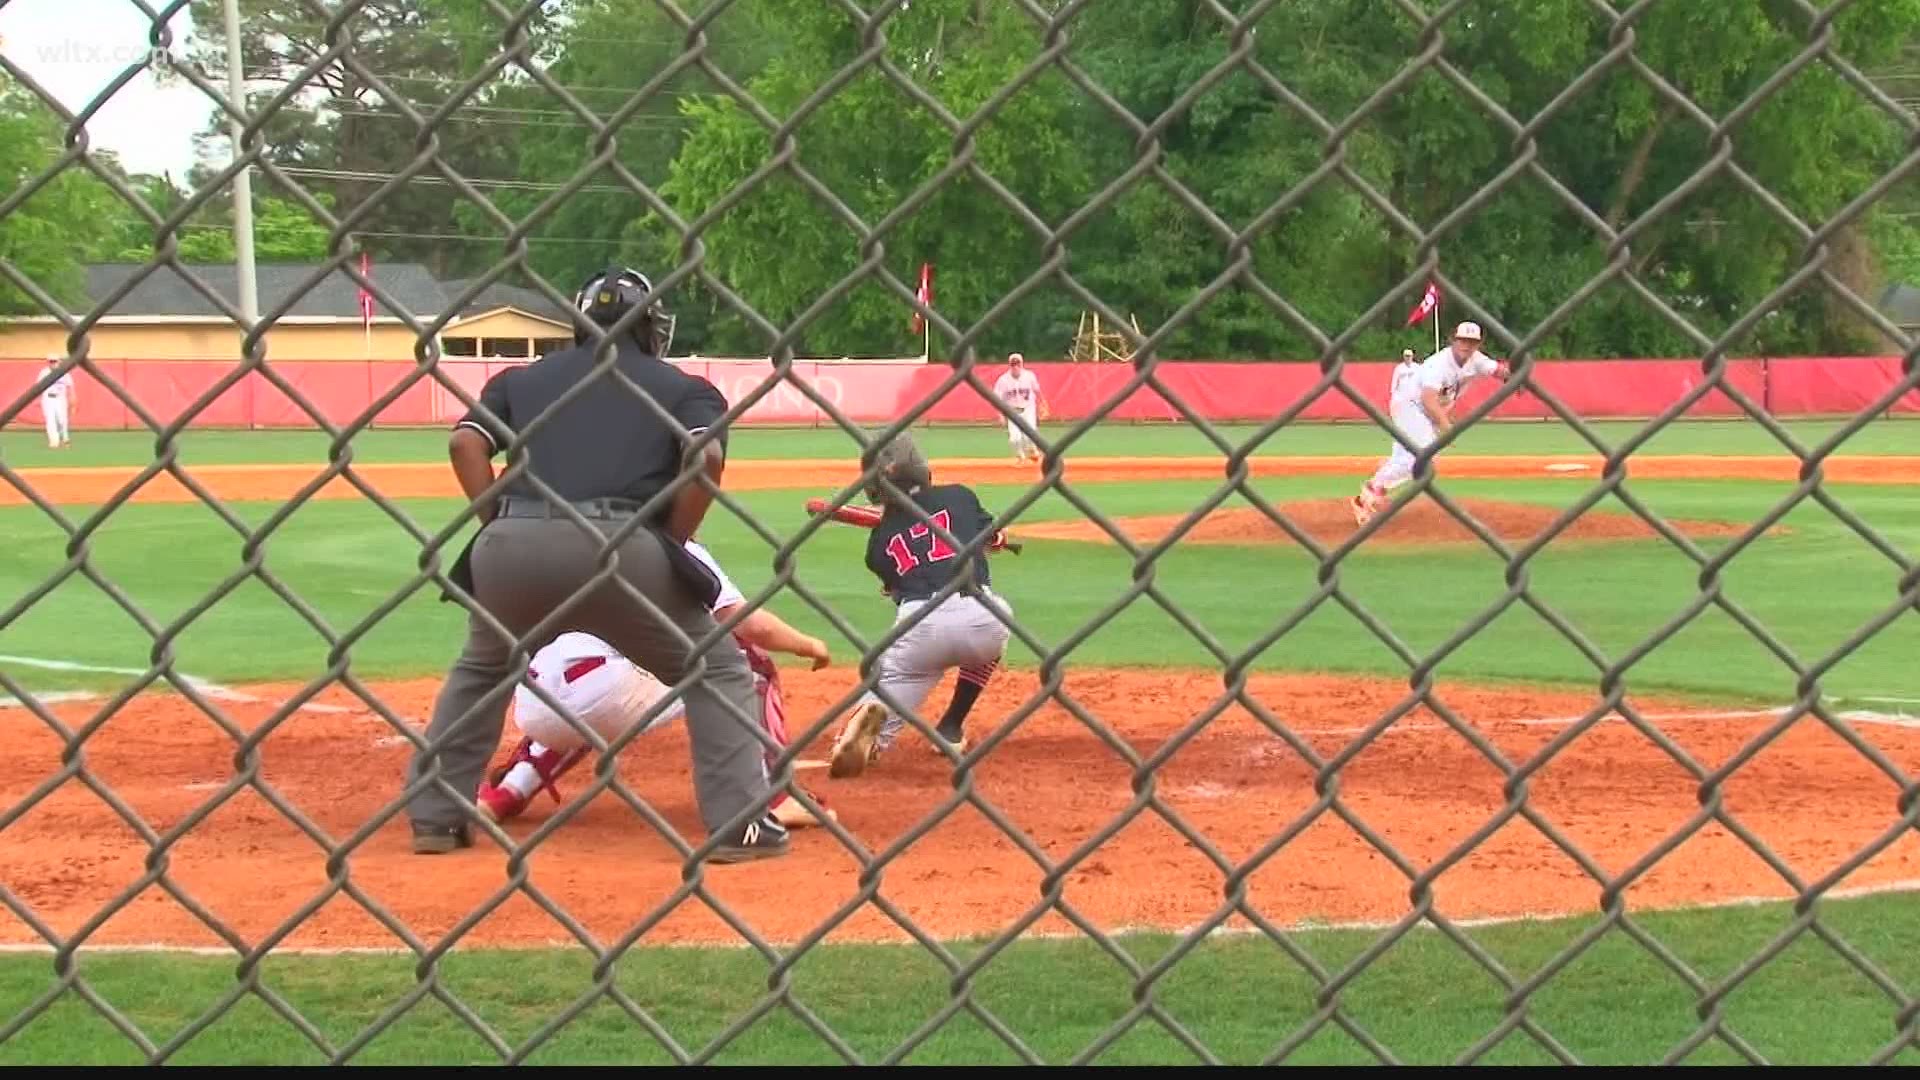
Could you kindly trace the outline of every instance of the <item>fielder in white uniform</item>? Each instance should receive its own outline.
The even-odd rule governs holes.
[[[1040,385],[1036,375],[1025,367],[1022,353],[1012,353],[1009,357],[1010,368],[994,384],[994,394],[1012,410],[1020,414],[1029,426],[1037,429],[1042,398]],[[1013,419],[1007,421],[1009,440],[1017,461],[1024,463],[1030,460],[1038,461],[1041,455],[1038,447]]]
[[[669,693],[666,685],[596,636],[580,632],[563,633],[533,656],[527,678],[564,705],[574,717],[610,743]],[[481,811],[497,822],[518,816],[541,789],[551,790],[555,779],[587,756],[593,747],[572,724],[523,685],[516,689],[511,715],[524,736],[507,763],[482,783],[476,798]],[[735,638],[746,653],[754,674],[764,729],[782,748],[789,744],[777,668],[768,652],[784,652],[813,659],[815,671],[830,663],[829,649],[822,640],[802,634],[763,607],[746,616],[734,629]],[[717,620],[724,622],[745,603],[745,597],[703,546],[690,540],[686,549],[713,571],[722,586],[713,608]],[[770,809],[789,828],[820,823],[811,811],[781,791]],[[675,699],[646,721],[643,735],[685,715],[685,698]],[[807,796],[825,808],[825,801],[809,791]]]
[[[1479,326],[1471,321],[1459,324],[1450,345],[1415,364],[1408,349],[1394,372],[1390,400],[1390,416],[1412,449],[1396,440],[1390,455],[1349,502],[1357,523],[1363,526],[1389,503],[1391,492],[1411,478],[1417,451],[1423,450],[1453,426],[1452,408],[1461,390],[1475,378],[1489,376],[1505,381],[1509,368],[1478,350],[1483,337]]]
[[[70,410],[74,395],[74,381],[70,372],[52,380],[41,392],[40,399],[49,448],[70,447]],[[46,362],[49,372],[56,368],[61,360],[59,356],[48,356]]]

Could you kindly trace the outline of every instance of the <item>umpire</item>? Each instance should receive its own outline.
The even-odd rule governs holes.
[[[452,469],[484,524],[452,577],[518,639],[588,586],[607,538],[686,470],[698,469],[718,484],[724,465],[724,431],[697,452],[612,372],[622,373],[696,438],[725,413],[728,404],[712,383],[680,371],[662,358],[671,341],[672,318],[653,296],[646,276],[618,265],[593,276],[575,298],[577,309],[604,328],[638,311],[609,345],[617,351],[613,368],[595,377],[597,335],[578,330],[574,346],[497,374],[483,386],[480,404],[456,425],[448,448]],[[719,583],[683,546],[703,520],[712,495],[691,479],[618,544],[616,575],[666,614],[670,627],[610,579],[592,588],[561,617],[524,640],[527,657],[568,629],[592,633],[671,686],[704,658],[706,674],[685,690],[697,802],[708,834],[721,838],[710,859],[731,862],[783,855],[790,845],[787,832],[766,809],[774,793],[751,722],[759,709],[747,660],[729,635],[718,634],[710,609]],[[436,701],[424,748],[409,765],[409,785],[434,770],[461,798],[430,779],[409,801],[415,853],[436,855],[471,845],[470,803],[499,741],[519,665],[509,664],[513,642],[470,613],[467,640]],[[521,445],[527,469],[502,488],[497,501],[482,495],[496,480],[492,461],[535,418],[588,377],[597,381],[544,418]],[[536,493],[527,477],[536,476],[594,526],[591,534]],[[716,638],[699,656],[680,634],[694,642]]]

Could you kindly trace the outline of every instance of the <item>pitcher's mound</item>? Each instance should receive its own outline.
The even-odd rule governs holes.
[[[1479,543],[1476,534],[1430,498],[1420,496],[1401,507],[1367,539],[1366,544]],[[1523,545],[1540,536],[1562,513],[1550,507],[1482,499],[1455,499],[1454,503],[1483,527],[1509,545]],[[1235,544],[1295,543],[1293,537],[1258,509],[1218,509],[1183,534],[1180,543]],[[1276,503],[1276,510],[1321,545],[1332,546],[1348,540],[1359,529],[1345,499]],[[1633,514],[1590,509],[1555,535],[1553,541],[1642,540],[1661,536],[1649,524]],[[1058,539],[1112,543],[1109,533],[1088,520],[1017,526],[1013,531],[1018,539]],[[1137,545],[1153,544],[1167,537],[1186,515],[1156,515],[1113,519],[1116,527]],[[1747,527],[1736,523],[1667,520],[1668,526],[1691,538],[1739,536]]]

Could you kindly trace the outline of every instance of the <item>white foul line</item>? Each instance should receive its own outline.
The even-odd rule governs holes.
[[[1650,723],[1778,718],[1788,714],[1790,707],[1768,709],[1682,712],[1676,713],[1639,713],[1640,718]],[[1920,717],[1861,710],[1830,712],[1837,719],[1853,724],[1913,729],[1920,728]],[[1494,727],[1505,725],[1527,727],[1571,727],[1586,719],[1578,716],[1499,719],[1485,721],[1483,726]],[[1453,730],[1448,724],[1436,722],[1394,723],[1381,730],[1381,734],[1424,732]],[[1296,730],[1302,735],[1358,735],[1373,730],[1373,725],[1333,728],[1305,728]],[[1612,711],[1595,720],[1595,724],[1626,721],[1617,711]]]
[[[144,675],[148,669],[137,669],[89,664],[85,663],[12,655],[0,655],[0,662],[53,670],[80,671],[132,675]],[[193,683],[199,681],[190,676],[182,676],[183,680]]]
[[[148,669],[137,669],[13,655],[0,655],[0,663],[54,670],[141,676],[148,674]],[[182,673],[176,673],[183,682],[211,698],[239,703],[262,703],[264,699],[206,680]],[[310,703],[298,707],[302,711],[332,714],[352,713],[354,709],[326,704]],[[43,702],[50,703],[60,700],[87,700],[99,697],[82,693],[63,695],[59,692],[36,696]],[[10,697],[0,697],[0,706],[21,704]]]
[[[48,705],[84,701],[99,700],[103,695],[81,691],[50,691],[36,695],[36,700],[39,704]],[[0,708],[27,708],[26,703],[20,699],[7,695],[0,695]]]
[[[1679,904],[1629,906],[1627,914],[1634,915],[1678,913],[1732,909],[1794,902],[1794,896],[1746,896]],[[1561,922],[1605,914],[1596,908],[1592,910],[1548,912],[1476,917],[1450,920],[1453,926],[1464,930],[1536,922]],[[1882,883],[1829,889],[1821,897],[1821,901],[1854,899],[1886,894],[1920,892],[1920,879],[1901,879]],[[1382,930],[1398,925],[1401,919],[1375,919],[1370,920],[1325,921],[1305,920],[1281,927],[1289,933],[1307,931]],[[1247,936],[1263,933],[1258,927],[1217,927],[1210,936]],[[1115,932],[1166,933],[1156,927],[1125,928]],[[1428,920],[1421,920],[1415,927],[1423,929],[1438,929]],[[1192,933],[1196,926],[1172,933]],[[1062,932],[1059,937],[1070,938],[1077,935]]]

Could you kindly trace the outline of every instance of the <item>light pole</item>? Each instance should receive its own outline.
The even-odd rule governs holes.
[[[254,256],[250,169],[242,168],[233,179],[234,237],[240,308],[250,331],[259,319]],[[244,113],[246,105],[238,0],[223,0],[229,94],[236,108]],[[244,124],[239,119],[229,119],[232,160],[238,160],[243,151]]]

